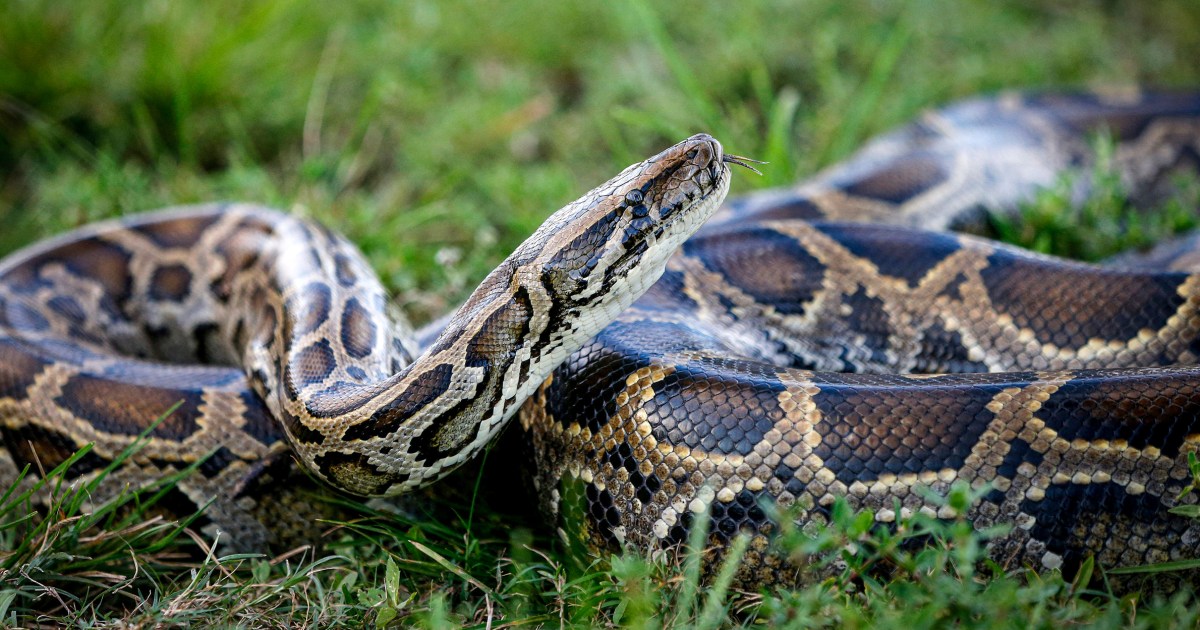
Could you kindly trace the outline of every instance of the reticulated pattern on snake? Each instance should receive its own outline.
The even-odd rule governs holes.
[[[145,447],[105,482],[112,490],[202,462],[175,490],[179,510],[209,502],[204,529],[235,548],[251,549],[316,535],[320,506],[298,507],[290,491],[304,478],[292,458],[332,485],[359,495],[399,494],[435,481],[482,449],[518,410],[533,458],[539,499],[553,519],[570,507],[584,515],[583,534],[595,546],[631,545],[652,552],[678,547],[700,514],[710,519],[710,542],[720,547],[741,531],[753,537],[739,579],[747,583],[802,580],[805,569],[767,551],[774,525],[763,504],[792,508],[803,523],[823,522],[838,496],[890,523],[907,512],[942,510],[922,488],[943,494],[954,481],[989,489],[969,516],[978,527],[1010,523],[1011,533],[991,543],[991,554],[1004,562],[1071,570],[1090,554],[1109,567],[1200,556],[1200,525],[1168,512],[1189,480],[1186,459],[1200,441],[1200,280],[1190,242],[1169,246],[1139,265],[1093,266],[1045,257],[944,229],[978,226],[987,212],[1006,213],[1068,172],[1085,173],[1093,157],[1087,136],[1105,129],[1115,138],[1114,162],[1135,194],[1153,197],[1172,172],[1200,162],[1200,96],[1148,93],[1114,100],[1090,95],[1002,96],[961,102],[875,140],[852,158],[791,189],[762,192],[718,207],[729,185],[729,163],[746,163],[706,136],[695,136],[624,172],[558,212],[489,275],[461,308],[433,331],[416,336],[391,310],[384,290],[353,246],[321,226],[262,208],[240,204],[195,206],[91,226],[11,255],[0,264],[0,482],[30,463],[48,470],[87,443],[96,445],[73,474],[93,476],[167,410]]]

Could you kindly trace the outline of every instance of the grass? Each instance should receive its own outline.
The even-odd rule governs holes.
[[[510,2],[303,3],[293,0],[200,3],[12,0],[0,10],[0,253],[89,220],[168,205],[219,199],[259,201],[317,217],[357,241],[408,312],[419,322],[445,311],[551,211],[629,163],[691,133],[708,130],[733,152],[770,161],[761,177],[736,177],[734,193],[791,182],[850,153],[868,137],[951,99],[1012,87],[1194,86],[1200,82],[1200,6],[1181,2],[878,3],[867,0],[696,4],[685,11],[640,0],[610,3],[556,2],[531,11]],[[860,536],[864,517],[847,514],[820,536],[792,541],[816,560],[849,557],[849,571],[797,592],[744,593],[697,586],[695,572],[624,555],[595,563],[575,560],[536,526],[489,500],[439,503],[436,520],[363,511],[326,550],[277,558],[213,557],[181,527],[151,518],[155,486],[86,511],[83,491],[58,485],[53,520],[33,522],[19,492],[0,501],[0,618],[11,625],[132,625],[346,626],[400,624],[432,627],[597,625],[717,627],[721,625],[1042,627],[1194,624],[1199,605],[1183,596],[1156,602],[1091,593],[1054,575],[978,575],[978,537],[957,523],[911,522],[896,537]],[[1106,186],[1082,215],[1062,219],[1067,184],[1032,205],[1004,236],[1037,248],[1095,258],[1187,225],[1196,202],[1186,195],[1130,241],[1120,192]],[[935,543],[918,554],[897,543],[904,536],[928,536]],[[892,578],[868,578],[854,569],[889,566]]]
[[[1111,138],[1100,134],[1092,140],[1097,161],[1089,173],[1064,175],[1055,186],[1040,192],[1034,201],[1023,205],[1015,217],[991,216],[989,223],[997,238],[1037,252],[1086,261],[1101,261],[1124,252],[1136,252],[1180,234],[1194,230],[1200,221],[1197,211],[1200,206],[1200,179],[1192,172],[1177,175],[1172,194],[1151,212],[1130,202],[1130,192],[1112,163],[1113,145]],[[1074,199],[1077,180],[1083,175],[1090,180],[1089,197],[1081,203]]]
[[[804,558],[828,578],[804,589],[749,593],[730,589],[730,580],[744,546],[736,544],[712,583],[700,584],[699,553],[706,532],[697,527],[680,566],[625,554],[577,565],[540,548],[546,543],[517,528],[505,541],[461,535],[463,523],[412,522],[363,509],[364,519],[317,559],[308,548],[276,558],[241,555],[192,557],[189,552],[209,549],[204,541],[187,539],[183,527],[150,517],[156,492],[173,481],[162,480],[87,509],[82,504],[90,489],[65,490],[60,482],[69,462],[37,482],[55,493],[54,519],[30,520],[29,491],[0,499],[0,527],[6,552],[0,559],[0,619],[17,626],[104,625],[119,620],[130,626],[352,627],[587,626],[720,628],[733,623],[747,626],[855,628],[892,627],[1056,628],[1084,624],[1097,628],[1191,626],[1200,620],[1200,605],[1187,592],[1145,600],[1087,589],[1088,576],[1100,569],[1087,565],[1074,581],[1022,571],[1005,572],[989,562],[981,544],[997,532],[976,532],[965,520],[939,520],[916,512],[891,530],[874,528],[874,515],[835,504],[829,527],[805,532],[784,528],[779,543],[784,553]],[[957,486],[944,501],[961,515],[979,495]],[[506,530],[497,522],[489,532]]]

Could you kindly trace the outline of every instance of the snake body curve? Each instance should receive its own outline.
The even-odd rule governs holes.
[[[353,246],[319,226],[253,206],[201,206],[92,226],[12,255],[0,264],[0,481],[31,462],[48,469],[88,442],[97,445],[75,474],[92,475],[177,402],[132,461],[110,475],[113,488],[203,461],[178,487],[180,505],[209,503],[207,530],[245,549],[308,533],[286,489],[299,478],[291,453],[318,477],[356,495],[392,495],[432,482],[480,450],[517,410],[531,445],[540,497],[552,517],[566,504],[581,505],[591,543],[663,550],[683,542],[697,514],[709,514],[712,543],[723,544],[740,531],[753,536],[743,581],[792,581],[801,570],[766,552],[773,526],[762,502],[801,509],[802,521],[821,522],[836,496],[875,510],[882,523],[914,510],[938,511],[921,487],[942,493],[955,480],[992,488],[970,515],[977,525],[1013,523],[1012,534],[993,542],[993,555],[1008,561],[1070,569],[1090,553],[1111,566],[1200,556],[1200,525],[1167,512],[1188,480],[1186,458],[1200,439],[1200,281],[1180,255],[1176,271],[1102,268],[1043,257],[981,239],[933,231],[977,222],[982,211],[1003,211],[1091,158],[1085,135],[1103,127],[1115,133],[1118,164],[1135,190],[1152,190],[1165,173],[1200,155],[1200,98],[1154,94],[1120,103],[1089,96],[1003,97],[964,102],[872,143],[855,157],[793,190],[763,193],[717,208],[729,184],[728,157],[711,138],[697,136],[623,172],[557,213],[494,271],[426,345],[388,311],[386,294]],[[710,225],[687,239],[716,210]]]

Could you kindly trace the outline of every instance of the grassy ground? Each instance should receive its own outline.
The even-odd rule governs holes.
[[[703,2],[685,8],[634,0],[609,3],[555,2],[531,11],[516,3],[451,1],[328,3],[214,0],[205,3],[9,0],[0,11],[0,252],[88,220],[167,205],[217,199],[255,200],[321,218],[356,240],[417,321],[442,312],[554,209],[625,165],[693,132],[709,131],[734,152],[770,161],[763,178],[736,177],[734,192],[786,183],[848,154],[867,137],[953,98],[1011,87],[1195,86],[1200,83],[1200,4],[1183,2],[883,2],[828,0],[795,3]],[[135,624],[360,625],[363,620],[432,625],[698,625],[785,623],[1026,626],[1150,624],[1197,611],[1196,603],[1155,604],[1081,595],[1056,577],[975,579],[971,538],[947,525],[930,556],[910,560],[887,541],[862,557],[900,567],[896,582],[835,581],[796,593],[731,595],[719,589],[699,593],[688,574],[623,557],[608,567],[575,567],[535,529],[512,526],[492,505],[447,504],[439,524],[370,517],[330,553],[276,559],[228,558],[179,569],[174,545],[195,546],[168,524],[123,523],[119,512],[30,530],[11,506],[0,517],[0,618],[15,623],[98,625],[130,614]],[[828,547],[855,532],[849,516]]]

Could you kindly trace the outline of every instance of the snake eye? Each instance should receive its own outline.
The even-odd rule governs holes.
[[[626,201],[631,204],[640,204],[643,200],[644,196],[641,190],[636,189],[627,193],[625,197]]]

